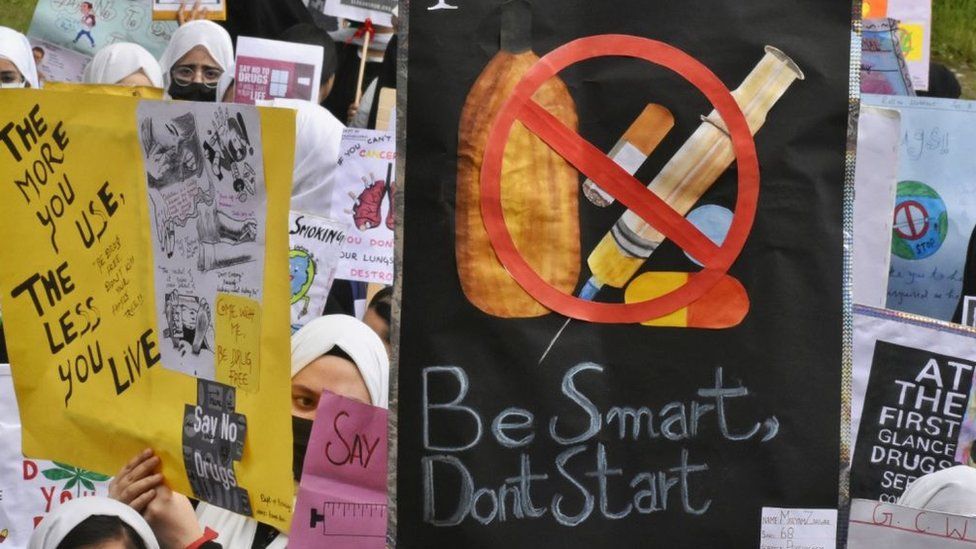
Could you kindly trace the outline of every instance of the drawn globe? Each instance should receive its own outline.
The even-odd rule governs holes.
[[[948,217],[946,205],[938,193],[928,185],[918,181],[899,181],[897,190],[891,248],[894,255],[909,260],[920,260],[933,255],[940,249],[945,240],[948,228]]]
[[[315,264],[313,259],[307,251],[300,248],[290,250],[289,259],[291,298],[290,303],[294,304],[306,296],[314,280],[315,274]]]

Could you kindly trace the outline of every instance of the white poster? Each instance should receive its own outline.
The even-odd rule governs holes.
[[[942,320],[952,320],[961,301],[964,269],[976,220],[976,156],[972,152],[970,144],[976,141],[976,102],[930,98],[864,95],[861,104],[898,110],[900,114],[899,151],[895,208],[892,213],[893,221],[891,268],[889,273],[887,308],[918,314]]]
[[[901,549],[957,549],[972,548],[976,540],[976,518],[915,509],[863,499],[852,500],[848,533],[848,549],[876,549],[880,548]]]
[[[291,211],[289,221],[289,238],[290,246],[289,261],[291,317],[291,327],[293,332],[308,322],[322,315],[328,294],[333,282],[341,251],[345,244],[349,224],[300,212]]]
[[[163,364],[168,368],[199,377],[214,380],[215,301],[218,292],[230,293],[261,301],[263,281],[266,199],[259,115],[255,107],[184,102],[167,103],[145,101],[138,107],[138,119],[147,179],[153,245],[155,294],[158,321],[162,334],[160,345]]]
[[[898,146],[900,139],[900,117],[897,111],[865,106],[859,112],[854,207],[853,294],[855,303],[884,308],[886,303],[891,251],[892,213],[894,209],[898,160]]]
[[[343,133],[333,193],[331,218],[351,222],[344,249],[341,254],[336,278],[347,280],[393,285],[393,269],[395,210],[393,203],[396,185],[395,181],[396,145],[393,132],[351,128],[346,128]]]
[[[34,37],[30,37],[32,50],[42,82],[82,82],[84,78],[84,71],[92,57]]]
[[[325,0],[322,11],[327,15],[331,15],[340,18],[363,22],[369,19],[376,25],[387,26],[392,26],[392,11],[397,5],[397,0]]]
[[[21,424],[9,365],[0,363],[0,549],[24,549],[36,525],[49,513],[63,503],[75,498],[94,495],[107,496],[109,477],[65,464],[42,460],[24,458],[21,449]]]

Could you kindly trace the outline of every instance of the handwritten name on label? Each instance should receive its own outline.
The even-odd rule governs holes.
[[[837,513],[836,509],[794,509],[763,507],[761,521],[760,549],[785,549],[790,548],[835,549],[836,545]]]
[[[260,380],[260,366],[259,362],[261,321],[260,316],[260,304],[255,300],[230,294],[218,293],[216,304],[216,365],[217,381],[251,393],[257,392]]]

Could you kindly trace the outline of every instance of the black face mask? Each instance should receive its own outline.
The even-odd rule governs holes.
[[[305,457],[311,434],[313,424],[312,420],[292,416],[293,430],[293,475],[296,482],[300,482]]]
[[[185,86],[180,86],[175,81],[170,84],[168,91],[170,97],[177,100],[205,102],[216,102],[216,88],[211,88],[202,83],[191,83]]]

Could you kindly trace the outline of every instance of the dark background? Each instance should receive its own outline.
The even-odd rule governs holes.
[[[750,238],[731,272],[748,290],[752,307],[744,322],[734,329],[715,331],[572,323],[542,366],[535,363],[564,318],[556,314],[525,320],[491,318],[468,303],[460,288],[454,255],[454,198],[458,121],[469,87],[498,49],[500,1],[457,0],[458,10],[428,11],[424,2],[411,5],[406,160],[406,182],[399,392],[398,543],[404,547],[683,547],[693,542],[726,547],[757,547],[762,506],[836,508],[838,499],[841,368],[842,206],[851,5],[847,0],[754,0],[573,2],[533,0],[533,50],[540,56],[574,38],[605,33],[631,34],[668,42],[701,61],[734,90],[763,55],[763,45],[774,45],[792,57],[807,75],[786,92],[755,139],[762,171],[758,214]],[[536,440],[527,448],[534,472],[550,474],[550,481],[533,485],[534,503],[547,506],[556,491],[566,495],[565,510],[576,513],[580,502],[576,488],[558,476],[553,459],[563,448],[550,440],[545,429],[553,413],[582,430],[586,417],[559,390],[567,369],[586,360],[605,366],[605,374],[583,373],[576,382],[603,412],[613,405],[659,409],[670,401],[692,401],[698,388],[711,386],[716,366],[724,367],[726,386],[748,386],[751,397],[729,401],[730,423],[740,428],[775,414],[782,426],[771,442],[722,440],[711,413],[698,436],[681,444],[660,439],[622,442],[607,428],[572,463],[571,471],[598,497],[595,480],[582,474],[594,468],[595,441],[605,442],[611,466],[625,472],[611,481],[611,509],[620,510],[635,492],[627,485],[634,474],[677,466],[681,448],[688,448],[693,463],[708,463],[710,471],[694,475],[692,502],[713,501],[704,516],[685,515],[679,508],[610,522],[599,514],[599,502],[588,520],[574,528],[559,526],[551,516],[483,525],[470,518],[454,528],[435,528],[422,520],[421,370],[430,365],[457,365],[468,373],[472,387],[465,403],[480,410],[487,437],[474,449],[456,454],[469,468],[478,487],[495,488],[519,472],[519,451],[503,449],[487,432],[494,415],[511,406],[526,408],[536,415]],[[637,175],[647,183],[712,108],[698,91],[667,70],[634,59],[604,58],[583,62],[560,73],[576,101],[582,135],[606,152],[648,101],[664,104],[676,115],[676,127]],[[619,204],[603,210],[592,205],[580,194],[582,261],[623,211]],[[647,270],[695,270],[679,250],[666,242],[645,266]],[[726,173],[700,203],[735,205],[735,169]],[[432,385],[431,402],[446,402],[457,392],[452,384]],[[436,492],[445,508],[453,508],[454,474]],[[442,442],[449,437],[450,424],[435,414],[433,434]],[[453,434],[460,440],[469,436],[467,418]],[[619,292],[603,291],[599,299],[620,302]]]

